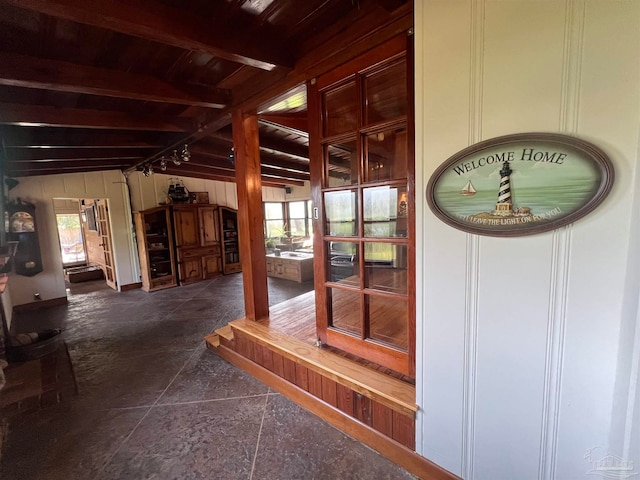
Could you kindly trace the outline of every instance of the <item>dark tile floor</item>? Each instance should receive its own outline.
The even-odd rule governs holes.
[[[80,393],[55,405],[11,417],[0,470],[0,479],[29,479],[137,479],[392,479],[415,478],[383,457],[329,425],[204,348],[203,336],[243,314],[242,277],[239,273],[184,287],[149,293],[137,290],[117,294],[96,281],[73,285],[68,305],[15,318],[18,331],[28,331],[51,327],[63,328]],[[312,289],[312,285],[269,278],[271,305]]]

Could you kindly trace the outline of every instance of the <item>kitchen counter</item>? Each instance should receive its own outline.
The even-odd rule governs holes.
[[[279,257],[274,254],[266,254],[267,268],[267,275],[270,276],[300,282],[313,279],[313,254],[297,252],[291,252],[287,251],[281,253]]]

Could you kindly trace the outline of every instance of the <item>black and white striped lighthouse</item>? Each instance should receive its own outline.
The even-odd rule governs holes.
[[[510,182],[510,176],[512,172],[508,161],[504,163],[504,164],[500,172],[501,177],[497,203],[496,204],[496,213],[501,214],[512,214],[512,206]]]

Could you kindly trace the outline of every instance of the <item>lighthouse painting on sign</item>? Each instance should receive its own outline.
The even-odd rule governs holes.
[[[555,134],[517,134],[485,141],[472,146],[452,156],[431,177],[427,189],[427,200],[431,209],[439,218],[452,226],[468,232],[486,235],[505,236],[525,235],[547,231],[572,222],[594,209],[608,195],[613,179],[613,167],[606,155],[597,147],[576,138]]]

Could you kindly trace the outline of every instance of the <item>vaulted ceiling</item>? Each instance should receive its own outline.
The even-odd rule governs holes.
[[[412,27],[412,1],[401,0],[0,0],[0,132],[5,174],[14,177],[115,169],[130,172],[151,164],[158,173],[162,157],[169,158],[187,144],[192,157],[178,166],[169,160],[163,173],[229,181],[236,180],[232,153],[231,112],[234,108],[257,109],[259,116],[263,185],[298,185],[309,178],[305,81]]]

